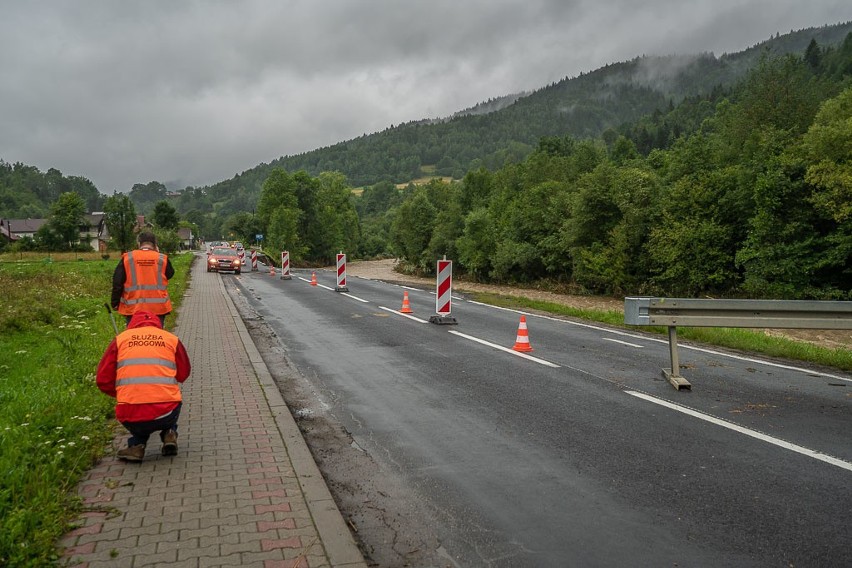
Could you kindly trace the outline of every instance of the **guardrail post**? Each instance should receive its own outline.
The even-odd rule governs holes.
[[[852,330],[852,301],[779,300],[625,297],[624,323],[629,325],[646,326],[664,326],[668,328],[671,368],[663,370],[663,375],[677,390],[691,390],[691,385],[680,374],[677,346],[677,327],[724,327],[768,329],[833,329]]]
[[[680,369],[677,342],[677,330],[676,326],[668,326],[668,332],[670,356],[671,368],[662,370],[663,376],[678,390],[691,390],[691,384],[685,378],[680,375]]]

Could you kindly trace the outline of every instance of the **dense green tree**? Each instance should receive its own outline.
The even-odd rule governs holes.
[[[167,189],[165,185],[157,181],[152,181],[146,184],[142,184],[138,183],[133,185],[129,195],[136,209],[140,214],[147,215],[152,213],[157,203],[167,199]]]
[[[354,204],[354,199],[351,188],[342,174],[334,172],[324,172],[319,175],[316,199],[316,223],[322,229],[316,232],[316,240],[313,244],[312,258],[329,263],[335,259],[338,252],[345,252],[351,257],[357,255],[361,235],[358,216]]]
[[[155,227],[166,230],[177,230],[180,218],[175,207],[165,200],[163,200],[156,203],[152,216],[152,221]]]
[[[495,238],[494,223],[487,207],[478,207],[469,212],[465,217],[463,233],[457,240],[457,246],[460,262],[466,271],[479,280],[484,280],[490,275],[492,268],[493,251],[495,247]]]
[[[86,205],[82,198],[75,192],[67,192],[61,194],[51,207],[51,215],[48,221],[51,230],[62,244],[63,249],[73,249],[80,239],[81,228],[85,222]]]
[[[392,183],[388,182],[381,182],[374,185],[365,187],[361,195],[356,201],[356,210],[361,218],[365,218],[370,216],[383,214],[387,210],[401,202],[401,197],[399,189]]]
[[[106,199],[104,206],[104,219],[107,231],[111,239],[111,245],[123,253],[135,247],[135,236],[134,231],[137,221],[136,212],[133,203],[127,195],[116,193]]]
[[[803,138],[803,149],[808,163],[805,180],[816,188],[810,200],[822,213],[840,224],[852,219],[852,86],[834,98],[824,103],[810,128]]]
[[[289,250],[293,263],[302,260],[309,252],[300,233],[302,215],[293,178],[283,168],[274,168],[263,184],[263,190],[259,199],[257,219],[263,229],[264,239],[264,248],[270,248],[275,251]]]
[[[176,229],[173,229],[154,227],[154,233],[157,239],[157,247],[159,251],[165,254],[173,254],[180,249],[181,240]]]
[[[421,271],[428,272],[432,270],[431,261],[427,252],[427,246],[431,240],[437,211],[429,200],[425,189],[417,189],[410,198],[406,199],[399,207],[391,232],[391,240],[394,251],[401,257]]]
[[[255,242],[256,234],[263,234],[263,229],[257,216],[251,213],[245,212],[239,212],[228,217],[224,224],[224,228],[227,233],[235,235],[235,240],[240,240],[246,246]]]
[[[68,245],[50,224],[46,223],[40,227],[33,236],[34,250],[51,251],[61,251],[68,250]],[[20,250],[24,250],[23,246]]]

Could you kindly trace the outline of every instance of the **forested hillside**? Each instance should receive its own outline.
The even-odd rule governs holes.
[[[0,218],[44,218],[48,216],[52,204],[56,202],[62,193],[75,191],[83,200],[89,212],[101,210],[104,198],[90,180],[77,176],[66,177],[59,170],[52,168],[43,173],[36,167],[18,163],[10,164],[0,159]]]
[[[525,159],[543,136],[599,137],[608,130],[619,131],[650,113],[667,111],[687,97],[714,102],[756,65],[762,54],[777,56],[793,53],[802,54],[811,40],[824,47],[838,44],[852,29],[852,22],[793,32],[764,41],[742,52],[731,54],[676,55],[665,57],[638,57],[629,62],[615,63],[578,77],[568,78],[524,96],[495,112],[463,114],[443,121],[424,120],[393,126],[383,131],[294,156],[284,156],[205,189],[217,201],[226,201],[239,192],[258,195],[263,180],[274,166],[290,171],[304,170],[313,176],[325,171],[340,171],[356,187],[387,181],[404,183],[422,176],[421,166],[435,166],[434,174],[460,178],[468,171],[484,167],[492,170]],[[694,129],[703,117],[684,116],[682,122],[671,116],[673,136],[638,142],[640,150],[647,151]]]
[[[852,33],[837,48],[822,48],[813,40],[801,54],[778,57],[763,56],[754,69],[715,102],[690,98],[666,112],[654,113],[625,130],[638,133],[691,118],[696,127],[644,155],[630,137],[615,133],[597,139],[568,135],[542,137],[529,157],[493,170],[482,168],[468,172],[460,182],[435,181],[401,190],[388,181],[368,186],[358,198],[352,197],[360,222],[360,235],[342,233],[352,212],[338,189],[321,200],[306,196],[322,194],[306,190],[323,183],[303,171],[292,175],[277,167],[264,186],[259,206],[264,216],[247,214],[228,228],[241,235],[262,229],[276,247],[296,252],[296,261],[330,261],[334,243],[320,248],[312,243],[326,230],[351,256],[393,254],[421,273],[433,272],[436,259],[447,254],[461,274],[483,281],[527,283],[614,295],[633,294],[782,298],[850,299],[852,277]],[[319,211],[334,212],[319,225],[314,225]],[[259,223],[243,230],[241,223]]]
[[[430,271],[441,254],[457,260],[457,268],[480,280],[529,283],[544,280],[598,293],[617,294],[712,295],[787,298],[849,299],[852,286],[852,38],[850,34],[838,49],[822,49],[812,42],[801,55],[762,59],[753,71],[716,104],[697,104],[706,117],[692,133],[678,135],[668,147],[643,155],[632,140],[622,134],[610,140],[545,137],[527,160],[492,171],[483,168],[467,174],[461,183],[439,183],[405,190],[401,204],[385,183],[366,189],[359,201],[365,249],[387,237],[392,249],[415,269]],[[689,101],[641,122],[629,132],[678,120],[678,114],[694,114],[695,102]]]

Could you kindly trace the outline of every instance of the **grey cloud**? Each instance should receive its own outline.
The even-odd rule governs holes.
[[[847,2],[777,0],[651,0],[639,3],[628,0],[435,0],[429,1],[341,0],[138,2],[88,1],[0,2],[0,157],[90,178],[102,192],[127,191],[134,183],[180,179],[195,185],[210,184],[280,155],[299,153],[407,121],[447,115],[492,97],[539,88],[551,82],[639,55],[737,51],[779,32],[849,20],[852,12]]]

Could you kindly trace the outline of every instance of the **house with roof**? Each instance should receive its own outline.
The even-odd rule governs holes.
[[[104,218],[104,212],[93,212],[85,215],[80,227],[80,242],[89,244],[93,250],[101,252],[106,251],[109,237]],[[0,232],[4,241],[14,243],[25,237],[34,238],[35,234],[47,223],[49,219],[0,219]]]

